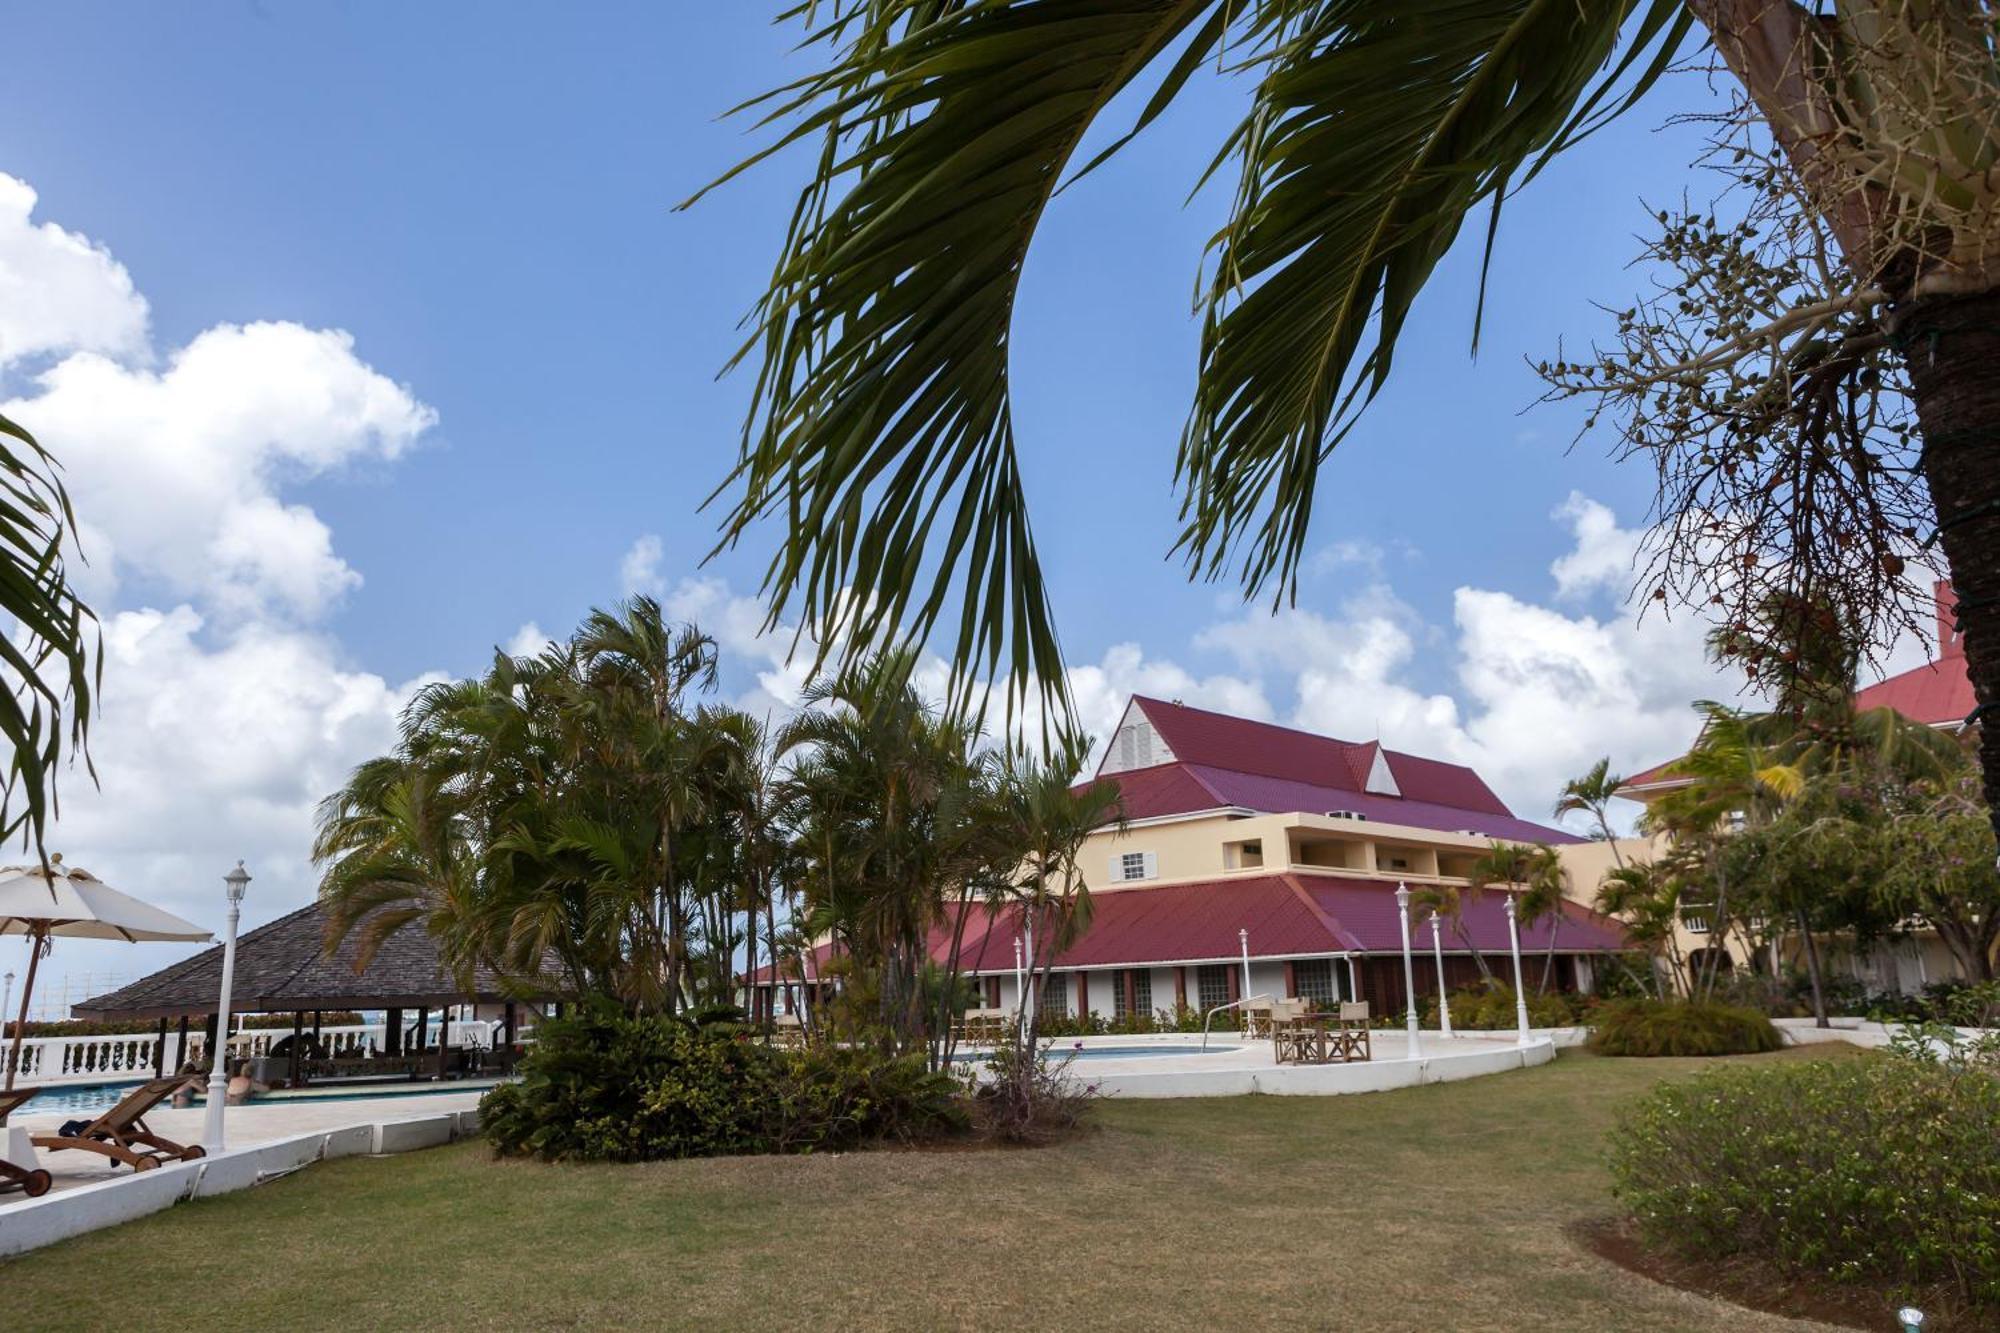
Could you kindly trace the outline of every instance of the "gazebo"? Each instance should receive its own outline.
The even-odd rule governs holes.
[[[237,940],[231,1009],[238,1014],[289,1013],[293,1016],[289,1082],[300,1082],[302,1053],[309,1030],[317,1045],[321,1014],[340,1011],[383,1010],[388,1014],[381,1057],[419,1074],[416,1057],[432,1057],[427,1033],[431,1008],[439,1010],[435,1074],[451,1072],[447,1017],[451,1004],[501,1005],[507,1050],[515,1045],[518,992],[484,967],[476,972],[470,991],[456,983],[442,964],[436,943],[417,923],[406,926],[384,940],[364,969],[357,967],[360,951],[359,933],[349,933],[329,954],[325,912],[316,902],[244,934]],[[208,1051],[218,1050],[215,1018],[221,982],[223,951],[219,945],[117,990],[72,1007],[74,1017],[97,1021],[157,1021],[158,1031],[154,1060],[156,1074],[165,1069],[169,1023],[179,1020],[175,1069],[185,1063],[190,1020],[205,1021]],[[406,1049],[403,1037],[405,1011],[418,1011],[414,1043]]]

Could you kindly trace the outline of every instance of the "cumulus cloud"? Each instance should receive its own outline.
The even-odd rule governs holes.
[[[0,371],[14,362],[49,353],[90,350],[123,356],[145,355],[148,305],[136,292],[129,274],[104,248],[52,222],[34,222],[38,192],[19,179],[0,172]]]
[[[366,460],[394,460],[435,422],[435,414],[405,389],[362,362],[345,332],[266,322],[211,328],[171,354],[163,372],[88,351],[72,354],[36,376],[36,391],[0,406],[59,452],[74,503],[83,520],[90,594],[102,600],[133,575],[172,598],[193,597],[221,616],[248,617],[271,613],[316,620],[361,580],[333,550],[331,532],[310,508],[283,500],[282,488]]]
[[[402,457],[437,419],[412,391],[365,363],[348,333],[274,321],[215,325],[178,348],[155,348],[147,339],[147,305],[124,268],[102,247],[51,222],[31,223],[36,194],[18,180],[0,175],[0,368],[27,371],[0,410],[29,428],[61,458],[88,560],[79,581],[102,615],[105,666],[91,745],[99,785],[80,770],[68,773],[50,845],[98,875],[201,923],[219,922],[219,878],[240,856],[256,878],[244,915],[252,925],[309,902],[315,878],[308,861],[315,805],[359,762],[390,747],[397,717],[412,692],[437,674],[395,683],[356,665],[323,626],[328,611],[361,584],[322,518],[286,493],[300,482]],[[144,973],[186,950],[66,942],[52,968]]]

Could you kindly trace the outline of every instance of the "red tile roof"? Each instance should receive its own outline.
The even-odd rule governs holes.
[[[1133,700],[1173,755],[1173,762],[1103,776],[1120,784],[1126,819],[1146,819],[1235,806],[1268,814],[1352,811],[1376,821],[1511,840],[1574,842],[1580,839],[1566,831],[1516,818],[1478,775],[1469,768],[1381,748],[1377,742],[1354,743],[1136,695]],[[1366,791],[1367,777],[1378,753],[1384,755],[1400,796]]]
[[[1345,953],[1398,953],[1402,945],[1393,881],[1337,876],[1280,874],[1108,891],[1093,896],[1093,922],[1081,938],[1055,960],[1059,968],[1090,968],[1228,961],[1240,958],[1239,930],[1248,929],[1250,956],[1265,959]],[[960,952],[962,965],[968,972],[1003,973],[1013,970],[1017,927],[1011,912],[974,907]],[[1554,940],[1558,952],[1603,952],[1624,948],[1624,934],[1617,922],[1568,902]],[[1485,954],[1502,955],[1509,949],[1503,895],[1491,892],[1464,907],[1464,934]],[[1547,951],[1554,923],[1546,919],[1520,929],[1523,954]],[[949,955],[950,932],[942,929],[931,934],[931,957],[942,964]],[[1465,944],[1448,924],[1442,942],[1447,953],[1465,953]],[[1429,935],[1423,919],[1413,920],[1413,945],[1428,949]],[[816,969],[824,970],[831,952],[824,944],[817,952]],[[770,979],[768,966],[755,975],[758,982]]]
[[[1889,708],[1914,721],[1935,726],[1959,724],[1976,709],[1977,703],[1962,650],[1860,690],[1853,699],[1857,709]]]

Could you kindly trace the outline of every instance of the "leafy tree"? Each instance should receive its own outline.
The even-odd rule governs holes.
[[[1682,891],[1685,882],[1674,861],[1627,863],[1608,872],[1598,887],[1596,905],[1599,911],[1622,919],[1629,939],[1651,955],[1655,963],[1649,987],[1657,994],[1663,989],[1659,974],[1664,970],[1676,993],[1686,994],[1691,980],[1679,942]]]
[[[1695,358],[1744,361],[1814,334],[1839,310],[1881,310],[1881,336],[1903,356],[1925,447],[1918,459],[1956,586],[1970,669],[1981,700],[2000,701],[2000,405],[1988,370],[2000,357],[2000,103],[1990,0],[1857,0],[1829,11],[1788,0],[1608,0],[1604,3],[1311,0],[830,0],[795,7],[828,63],[760,104],[789,128],[771,148],[814,141],[819,150],[745,352],[759,367],[724,543],[774,514],[786,521],[768,583],[774,617],[794,607],[822,645],[922,640],[941,619],[954,623],[961,680],[995,669],[1060,693],[1060,656],[1023,495],[1008,389],[1009,334],[1021,270],[1050,198],[1080,171],[1075,152],[1120,94],[1151,88],[1131,131],[1144,132],[1204,68],[1222,65],[1252,80],[1252,107],[1220,147],[1240,173],[1233,214],[1213,241],[1196,390],[1176,465],[1183,491],[1180,548],[1195,575],[1238,578],[1248,594],[1290,589],[1302,557],[1322,463],[1387,379],[1408,312],[1469,216],[1499,206],[1558,154],[1636,102],[1703,29],[1775,148],[1797,212],[1819,219],[1845,274],[1835,311],[1783,308],[1762,327],[1715,327]],[[2000,727],[1984,733],[1989,805],[2000,791]],[[1803,562],[1825,548],[1810,542],[1789,552]]]

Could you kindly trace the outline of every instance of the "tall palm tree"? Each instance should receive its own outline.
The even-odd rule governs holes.
[[[1045,758],[1017,745],[1008,747],[999,760],[988,822],[997,857],[1007,861],[989,881],[989,907],[1011,907],[1022,923],[1031,949],[1026,960],[1032,995],[1045,986],[1056,958],[1088,928],[1093,912],[1088,882],[1079,858],[1083,844],[1094,831],[1123,824],[1121,792],[1115,782],[1076,782],[1091,748],[1090,737],[1067,730],[1058,737],[1053,752]],[[1029,1043],[1038,1038],[1042,1005],[1029,1004]]]
[[[1609,760],[1607,756],[1600,758],[1584,775],[1566,781],[1554,807],[1554,816],[1559,819],[1574,813],[1589,813],[1610,850],[1616,867],[1625,865],[1608,818],[1609,801],[1615,797],[1624,783],[1623,777],[1609,772]]]
[[[1546,844],[1538,843],[1526,848],[1518,867],[1520,892],[1515,902],[1521,924],[1530,926],[1546,918],[1551,923],[1543,970],[1537,993],[1546,993],[1552,979],[1554,962],[1564,917],[1563,908],[1570,885],[1570,877],[1557,852]]]
[[[48,819],[57,812],[57,776],[66,752],[83,757],[90,776],[87,740],[102,665],[94,615],[69,580],[64,548],[75,540],[76,523],[56,460],[23,427],[0,414],[0,620],[11,628],[0,636],[0,674],[7,682],[0,690],[0,738],[10,753],[0,787],[0,843],[23,833],[41,857]]]
[[[777,516],[785,533],[767,579],[774,619],[793,608],[822,645],[921,641],[939,621],[956,626],[955,662],[965,677],[999,669],[1060,693],[1061,659],[1023,494],[1007,379],[1015,301],[1027,253],[1057,188],[1097,164],[1076,158],[1109,109],[1146,94],[1124,140],[1153,126],[1199,73],[1218,66],[1253,82],[1250,111],[1219,143],[1240,174],[1233,214],[1212,242],[1197,382],[1176,465],[1183,492],[1180,549],[1197,575],[1238,578],[1249,595],[1291,587],[1305,548],[1321,465],[1386,381],[1409,311],[1470,217],[1498,209],[1557,155],[1630,106],[1705,34],[1793,167],[1802,203],[1838,242],[1852,304],[1885,311],[1889,335],[1904,352],[1974,684],[1986,707],[2000,705],[2000,396],[1988,392],[2000,341],[2000,109],[1990,0],[1458,0],[829,0],[793,6],[828,63],[760,104],[791,127],[766,153],[803,141],[819,147],[744,355],[759,365],[724,543]],[[1985,729],[1988,796],[2000,813],[2000,727]]]

